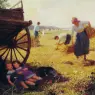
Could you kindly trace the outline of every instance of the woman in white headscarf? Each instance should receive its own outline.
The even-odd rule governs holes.
[[[89,52],[89,39],[86,33],[85,28],[84,26],[87,25],[91,27],[90,22],[88,21],[82,21],[78,20],[75,16],[73,19],[72,17],[72,23],[74,26],[72,28],[72,35],[73,35],[75,31],[77,33],[76,38],[76,40],[74,48],[74,53],[76,56],[78,58],[83,55],[84,57],[85,62],[86,60],[86,56]]]

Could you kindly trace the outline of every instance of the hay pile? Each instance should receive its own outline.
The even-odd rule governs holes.
[[[31,38],[31,47],[36,47],[40,46],[40,41],[33,36]]]
[[[63,45],[57,45],[56,50],[59,50],[65,53],[69,54],[74,52],[74,45],[68,44],[70,45],[66,45],[62,44]]]
[[[40,44],[39,38],[36,39],[34,36],[31,36],[31,47],[38,47]],[[22,36],[26,34],[26,32],[24,30],[17,35],[17,39],[21,38]],[[24,42],[28,41],[28,39],[27,35],[25,36],[20,40],[19,39],[19,44],[20,42]],[[27,47],[27,43],[24,43],[20,46],[24,47]]]

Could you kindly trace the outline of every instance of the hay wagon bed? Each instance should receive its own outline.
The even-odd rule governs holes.
[[[25,62],[27,59],[29,55],[30,51],[31,43],[30,34],[28,28],[28,26],[32,24],[32,22],[30,21],[24,21],[23,8],[17,8],[13,9],[0,9],[0,56],[4,61],[9,60],[11,62],[15,60],[20,60],[21,62]]]

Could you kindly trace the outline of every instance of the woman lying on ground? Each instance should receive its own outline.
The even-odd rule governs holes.
[[[37,76],[37,75],[30,70],[25,66],[21,67],[23,66],[20,66],[20,62],[19,61],[15,61],[14,60],[13,65],[16,70],[17,74],[23,74],[24,75],[24,79],[27,84],[31,85],[35,85],[35,82],[39,80],[42,80],[42,78]]]

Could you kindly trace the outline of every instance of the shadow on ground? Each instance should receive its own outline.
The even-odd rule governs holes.
[[[95,65],[95,60],[92,60],[88,59],[84,64],[84,66],[91,66]]]

